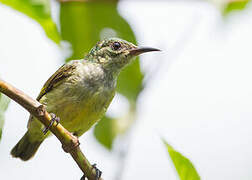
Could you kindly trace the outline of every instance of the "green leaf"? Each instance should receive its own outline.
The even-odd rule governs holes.
[[[3,124],[4,126],[4,113],[7,109],[9,102],[10,101],[9,98],[4,95],[0,93],[0,139],[1,139]]]
[[[116,127],[115,123],[115,119],[113,119],[107,116],[105,116],[95,127],[94,131],[94,135],[99,142],[106,147],[106,148],[111,150],[112,148],[113,141],[116,136],[116,131],[115,127]]]
[[[122,116],[117,118],[112,118],[108,116],[103,117],[103,118],[95,127],[94,131],[94,135],[98,141],[99,142],[108,149],[111,150],[112,148],[114,139],[119,135],[126,133],[127,131],[131,126],[135,120],[136,116],[136,113],[135,108],[132,108],[129,112],[124,115],[120,115]]]
[[[226,4],[225,8],[224,6],[223,14],[226,15],[233,11],[240,11],[246,8],[246,7],[249,2],[249,0],[237,0],[239,1],[235,0],[237,1],[232,1]]]
[[[190,160],[184,156],[182,154],[178,152],[170,145],[164,140],[163,139],[164,144],[165,144],[171,158],[174,165],[179,176],[180,180],[200,180],[200,177],[197,172]]]
[[[56,43],[59,44],[60,40],[60,36],[58,32],[57,28],[51,17],[50,10],[50,0],[0,0],[0,2],[11,7],[16,10],[23,13],[31,18],[35,20],[41,25],[45,32],[48,37]]]
[[[74,59],[82,59],[85,53],[88,53],[91,48],[101,39],[105,37],[118,37],[134,43],[136,43],[136,39],[130,26],[119,14],[117,10],[117,3],[109,2],[102,3],[92,2],[68,2],[60,4],[60,22],[62,39],[68,41],[72,47],[72,53],[70,57],[65,60],[68,61]],[[135,106],[137,98],[142,89],[142,85],[143,75],[140,69],[139,58],[121,72],[118,79],[117,92],[126,97],[131,105],[131,109],[135,110]],[[114,119],[107,116],[103,118],[95,128],[94,133],[97,140],[108,149],[112,148],[113,141],[117,134],[126,131],[126,129],[122,129],[118,125],[118,121],[121,117]],[[126,122],[125,128],[129,128],[132,123],[131,119]]]

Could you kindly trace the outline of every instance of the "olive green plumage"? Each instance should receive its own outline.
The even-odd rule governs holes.
[[[38,101],[46,106],[47,111],[53,113],[60,118],[60,123],[67,129],[75,135],[79,137],[85,132],[104,115],[115,94],[116,82],[119,73],[122,68],[131,62],[134,57],[141,53],[151,51],[155,51],[158,49],[148,48],[139,48],[131,43],[117,38],[112,38],[110,39],[106,39],[97,43],[83,60],[73,60],[59,68],[46,82],[37,98]],[[42,142],[50,133],[44,135],[42,131],[44,127],[37,119],[32,116],[31,115],[28,124],[28,130],[22,138],[12,150],[11,153],[13,157],[17,157],[25,161],[33,157]]]
[[[40,145],[43,141],[37,141],[31,142],[29,138],[29,135],[28,130],[23,137],[21,139],[15,146],[11,151],[12,156],[15,157],[19,157],[23,160],[25,161],[30,159],[35,154],[38,149]]]

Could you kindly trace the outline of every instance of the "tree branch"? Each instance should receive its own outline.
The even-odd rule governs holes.
[[[22,106],[35,117],[43,124],[47,127],[49,126],[51,119],[51,118],[50,114],[46,111],[45,106],[30,97],[6,82],[0,79],[0,92],[1,92],[6,95],[10,98],[15,101]],[[89,180],[95,180],[96,176],[96,171],[90,163],[82,152],[79,146],[74,147],[76,148],[71,149],[70,154],[84,174]],[[60,124],[57,124],[55,121],[52,126],[49,128],[51,132],[55,135],[62,144],[62,146],[70,146],[74,143],[76,143],[77,137],[74,136]],[[102,178],[98,179],[102,180]]]

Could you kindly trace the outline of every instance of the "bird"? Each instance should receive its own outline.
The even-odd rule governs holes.
[[[121,70],[133,61],[135,57],[143,53],[154,51],[159,51],[159,49],[148,47],[139,47],[125,40],[117,38],[108,38],[98,42],[83,59],[70,61],[62,66],[47,80],[37,98],[38,101],[45,106],[47,111],[53,113],[53,119],[60,122],[67,130],[77,137],[79,137],[87,131],[97,122],[103,117],[115,94],[116,88],[117,78]],[[27,131],[24,135],[11,151],[11,155],[24,161],[31,159],[34,156],[42,142],[52,133],[48,132],[48,127],[46,127],[38,120],[34,116],[30,115],[27,127]]]

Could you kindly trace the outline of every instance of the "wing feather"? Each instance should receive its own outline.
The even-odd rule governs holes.
[[[76,64],[75,62],[71,63],[73,62],[65,64],[58,69],[46,82],[43,87],[40,93],[37,98],[38,101],[46,94],[59,85],[63,82],[64,82],[64,78],[65,79],[73,74],[75,67],[76,69]]]

